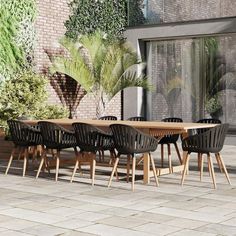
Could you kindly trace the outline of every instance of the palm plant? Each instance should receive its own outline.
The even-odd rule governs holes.
[[[63,47],[67,49],[69,57],[59,56],[55,56],[51,58],[52,63],[51,70],[52,73],[58,72],[59,73],[65,74],[76,80],[82,86],[86,92],[94,94],[93,95],[96,106],[96,116],[99,117],[104,113],[107,103],[120,91],[128,87],[142,87],[148,90],[150,87],[143,73],[138,73],[137,68],[138,64],[143,69],[139,71],[143,71],[145,64],[139,60],[136,52],[124,41],[119,41],[111,43],[99,32],[95,32],[94,34],[86,35],[81,36],[76,42],[64,37],[60,42]]]

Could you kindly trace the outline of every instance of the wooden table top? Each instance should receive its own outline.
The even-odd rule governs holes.
[[[82,119],[48,119],[47,121],[53,122],[63,126],[69,126],[76,122],[82,122],[101,127],[107,127],[112,124],[124,124],[132,126],[137,128],[144,129],[160,129],[169,130],[167,129],[174,130],[182,130],[186,131],[190,129],[209,128],[216,126],[216,124],[195,123],[190,123],[182,122],[184,123],[175,122],[171,122],[151,121],[137,121],[117,120],[118,121],[110,120],[102,120]],[[36,124],[39,120],[25,120],[24,122],[28,124],[32,125]]]

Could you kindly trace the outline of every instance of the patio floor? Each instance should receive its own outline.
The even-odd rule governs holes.
[[[91,187],[87,172],[81,177],[78,173],[74,183],[69,183],[72,167],[60,169],[59,182],[54,182],[54,172],[43,174],[35,181],[35,168],[30,168],[25,178],[21,177],[22,169],[11,168],[7,177],[3,174],[6,167],[6,161],[0,160],[0,236],[53,235],[74,235],[85,236],[100,235],[109,236],[124,235],[135,236],[158,235],[195,235],[199,236],[228,235],[236,235],[236,147],[227,145],[221,152],[231,177],[232,185],[228,185],[227,181],[223,174],[216,170],[217,190],[214,190],[209,174],[205,171],[203,182],[199,182],[199,174],[196,170],[196,159],[194,155],[190,160],[190,172],[183,187],[180,186],[181,173],[177,173],[159,177],[160,187],[155,187],[154,178],[149,185],[143,185],[141,180],[137,180],[135,184],[136,192],[131,192],[131,185],[123,180],[118,182],[114,180],[110,189],[106,188],[111,169],[106,169],[96,172],[95,186]],[[157,163],[158,161],[159,151],[154,154]],[[74,152],[66,152],[68,156]],[[177,158],[173,151],[173,159]],[[18,166],[16,160],[13,165]]]

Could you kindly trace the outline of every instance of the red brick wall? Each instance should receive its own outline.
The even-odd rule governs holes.
[[[42,72],[46,72],[50,63],[47,55],[44,50],[56,51],[59,47],[58,40],[63,37],[65,31],[64,22],[68,19],[69,11],[68,3],[71,0],[36,0],[38,9],[38,16],[36,22],[37,43],[35,50],[35,66],[37,71]],[[78,117],[89,118],[95,117],[95,108],[94,103],[90,95],[86,95],[82,100],[78,108],[77,115]],[[121,111],[121,106],[120,95],[118,95],[107,105],[107,109],[106,113],[114,115],[120,117]],[[49,103],[54,103],[58,104],[61,103],[59,97],[50,85],[48,88],[50,95],[49,99]]]

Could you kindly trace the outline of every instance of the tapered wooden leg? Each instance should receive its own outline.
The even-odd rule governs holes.
[[[160,186],[159,185],[158,177],[157,177],[155,165],[154,160],[151,154],[149,152],[149,155],[152,167],[154,176],[156,182],[156,186]]]
[[[222,166],[222,168],[226,177],[229,184],[231,185],[231,182],[226,168],[223,160],[220,154],[218,152],[218,156]]]
[[[19,151],[18,159],[19,161],[21,157],[23,152],[24,148],[21,148],[20,146]]]
[[[210,176],[212,177],[212,173],[210,163],[208,157],[207,159],[208,163],[208,167],[209,175]]]
[[[75,165],[71,178],[70,182],[72,182],[74,179],[75,174],[77,170],[79,164],[79,160],[77,157]]]
[[[169,172],[172,173],[172,166],[171,153],[170,144],[167,144],[168,156],[168,160]]]
[[[9,161],[7,167],[6,172],[5,170],[5,175],[7,175],[12,162],[12,160],[13,160],[16,149],[16,147],[14,147],[11,153]]]
[[[111,175],[109,180],[108,187],[112,186],[111,185],[112,180],[115,172],[117,168],[119,161],[119,156],[117,156],[116,160],[113,167]]]
[[[215,155],[217,162],[218,165],[221,173],[223,172],[223,169],[221,161],[218,155],[218,153],[215,154]]]
[[[161,166],[163,169],[164,165],[164,146],[165,145],[161,144]]]
[[[199,172],[200,170],[201,162],[200,164],[201,160],[200,162],[201,157],[200,159],[200,153],[197,154],[198,158],[197,157],[198,164],[198,168]]]
[[[60,151],[57,151],[56,158],[56,168],[55,181],[59,180],[58,179],[59,170],[60,158]]]
[[[201,154],[200,152],[199,157],[200,161],[199,159],[200,167],[200,181],[202,181],[203,174],[204,160],[202,152]]]
[[[92,167],[92,186],[94,186],[95,176],[96,161],[96,154],[93,154]]]
[[[127,178],[127,184],[129,182],[130,168],[130,155],[128,155],[127,158],[127,175],[126,180]]]
[[[24,156],[23,171],[23,178],[25,176],[26,168],[28,160],[28,153],[29,155],[28,151],[28,147],[26,147],[24,151]]]
[[[208,152],[207,156],[209,164],[209,166],[211,170],[211,175],[213,182],[214,187],[216,190],[216,182],[215,177],[214,168],[213,164],[212,159],[209,153]]]
[[[136,159],[134,156],[132,159],[132,191],[134,191],[134,187],[135,177],[135,173],[136,163]]]
[[[143,156],[142,156],[137,160],[136,164],[137,166],[141,164],[142,161],[143,163]]]
[[[184,169],[182,175],[181,183],[182,187],[185,179],[185,177],[186,175],[188,170],[189,156],[189,154],[187,154],[184,161]]]
[[[182,164],[182,160],[179,149],[177,143],[174,143],[174,144],[177,154],[180,164]]]
[[[46,159],[46,151],[47,150],[43,149],[41,157],[41,161],[36,175],[36,179],[37,179],[41,171],[43,165]]]

